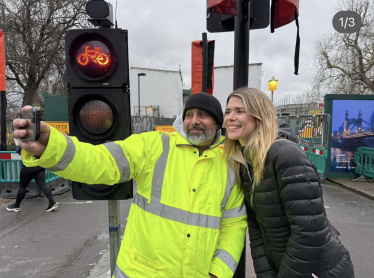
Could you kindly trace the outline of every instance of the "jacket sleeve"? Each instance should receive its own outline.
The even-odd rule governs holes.
[[[275,157],[275,166],[276,176],[281,198],[287,219],[291,228],[291,232],[285,252],[279,266],[277,278],[298,278],[311,277],[324,246],[328,240],[328,223],[322,197],[322,189],[316,172],[313,167],[312,163],[299,146],[289,141],[283,141],[283,143],[279,143],[277,149]],[[292,159],[288,154],[292,153]]]
[[[257,278],[276,278],[276,272],[269,262],[266,256],[264,244],[262,238],[259,224],[256,218],[254,211],[250,208],[248,203],[246,202],[248,222],[248,229],[250,244],[251,254],[254,268]]]
[[[244,195],[242,190],[239,185],[234,184],[223,212],[220,225],[220,232],[215,254],[212,260],[210,268],[210,273],[213,274],[219,278],[232,278],[239,262],[244,246],[247,225],[246,218],[246,211],[244,203]]]
[[[142,171],[145,164],[149,163],[149,159],[155,159],[161,154],[162,150],[161,137],[158,132],[149,132],[145,135],[139,134],[135,134],[122,141],[111,142],[106,144],[95,145],[79,142],[77,138],[64,135],[52,127],[51,128],[49,142],[45,151],[42,156],[38,159],[22,150],[22,159],[27,167],[40,166],[60,176],[71,180],[89,184],[104,184],[111,185],[138,177]]]

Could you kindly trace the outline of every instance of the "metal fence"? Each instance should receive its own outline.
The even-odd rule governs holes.
[[[278,117],[290,125],[292,130],[298,139],[298,143],[314,165],[317,167],[317,171],[321,174],[325,174],[326,162],[329,153],[328,146],[328,141],[331,136],[330,128],[331,120],[331,116],[327,114],[320,114],[316,115],[286,116]]]
[[[330,131],[331,117],[329,114],[319,114],[314,116],[312,115],[290,116],[284,116],[278,117],[290,125],[292,130],[298,139],[298,144],[314,147],[318,147],[322,148],[327,149],[328,145],[328,140],[330,135]]]
[[[145,116],[133,116],[132,118],[131,116],[132,128],[132,132],[133,134],[137,134],[148,131],[154,131],[156,125],[172,125],[175,120],[175,118],[161,118]]]

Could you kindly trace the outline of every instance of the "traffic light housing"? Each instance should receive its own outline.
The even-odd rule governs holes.
[[[79,29],[71,30],[66,33],[65,42],[69,116],[70,136],[75,136],[82,142],[90,143],[95,145],[124,139],[131,135],[131,125],[129,79],[128,46],[128,37],[127,30],[108,28],[100,28],[98,29]],[[73,197],[78,200],[119,200],[131,198],[133,194],[131,181],[110,186],[98,184],[90,185],[76,182],[72,183]]]
[[[250,30],[266,28],[269,24],[270,20],[270,0],[252,0],[248,2],[238,1],[238,4],[245,5],[248,9],[248,4],[250,5],[249,8]],[[207,9],[207,28],[208,32],[212,33],[221,32],[229,32],[235,30],[235,16],[223,14],[214,13],[211,9]],[[241,14],[237,16],[242,16]]]

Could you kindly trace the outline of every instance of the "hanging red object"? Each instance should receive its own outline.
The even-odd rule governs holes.
[[[209,10],[210,8],[213,13],[222,14],[228,15],[237,16],[237,0],[207,0],[207,7]]]
[[[6,75],[5,58],[5,45],[4,38],[4,34],[0,29],[0,91],[6,91]]]
[[[275,29],[283,26],[293,21],[296,21],[297,30],[295,50],[294,61],[294,74],[298,76],[299,62],[300,45],[299,26],[298,20],[299,12],[299,0],[272,0],[271,11],[271,19],[270,23],[271,27],[271,33],[273,33]]]
[[[194,94],[202,92],[203,82],[203,77],[202,79],[203,71],[203,51],[202,40],[198,41],[192,41],[192,54],[191,77],[191,90],[192,94]],[[214,87],[214,50],[215,40],[208,40],[208,65],[207,88],[207,93],[212,95]]]
[[[281,27],[293,21],[298,17],[299,13],[299,0],[273,0],[272,3],[272,32],[277,28]]]

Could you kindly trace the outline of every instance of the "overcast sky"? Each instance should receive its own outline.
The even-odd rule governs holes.
[[[206,0],[117,0],[117,19],[118,27],[129,31],[129,52],[130,66],[167,70],[178,70],[180,64],[186,89],[190,87],[191,67],[191,41],[201,40],[203,32],[207,32],[208,40],[215,40],[215,66],[233,65],[234,53],[234,32],[218,33],[209,33],[206,29]],[[313,76],[311,65],[313,57],[313,44],[319,36],[334,31],[332,27],[332,18],[336,12],[335,8],[340,0],[300,0],[300,14],[299,18],[301,43],[299,75],[294,75],[294,54],[296,38],[296,24],[293,22],[270,33],[270,26],[264,29],[250,31],[249,63],[262,63],[262,90],[270,95],[267,85],[268,81],[274,76],[278,81],[278,88],[274,93],[274,103],[291,94],[291,99],[296,95],[310,86],[310,82]],[[114,11],[116,7],[116,0],[108,0],[113,6]]]

